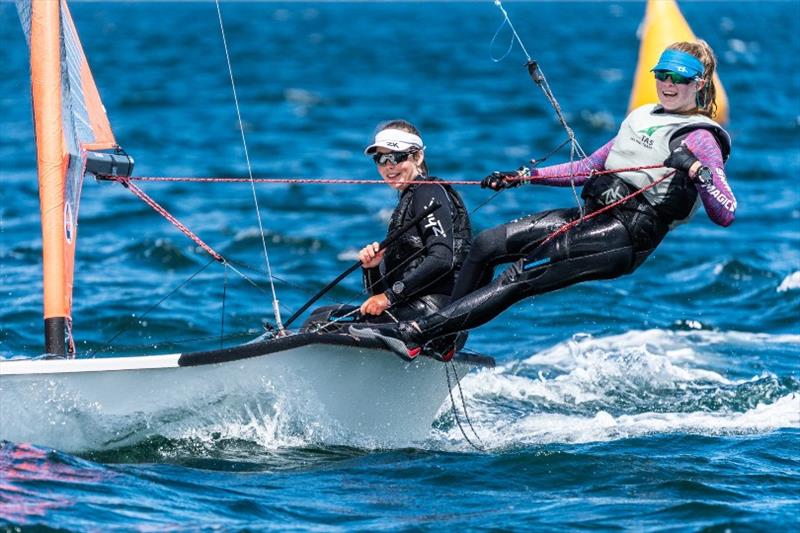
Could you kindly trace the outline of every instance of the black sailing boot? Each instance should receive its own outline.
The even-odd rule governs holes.
[[[458,349],[462,348],[465,345],[468,334],[467,330],[450,334],[435,338],[423,344],[422,349],[422,353],[443,362],[448,362],[453,358]]]
[[[411,322],[403,321],[396,324],[376,324],[369,327],[360,327],[350,326],[349,333],[355,337],[366,339],[375,339],[380,341],[389,349],[409,361],[415,359],[421,352],[421,342],[417,339],[420,335],[420,330]]]

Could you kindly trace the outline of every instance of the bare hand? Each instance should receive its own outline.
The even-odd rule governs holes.
[[[385,250],[381,250],[379,243],[373,242],[360,250],[358,256],[360,262],[363,268],[373,268],[379,265],[383,258]]]
[[[360,310],[361,314],[378,315],[382,314],[389,306],[389,301],[385,294],[383,293],[372,296],[362,303]]]

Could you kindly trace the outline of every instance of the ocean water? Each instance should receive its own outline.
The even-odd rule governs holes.
[[[462,382],[466,408],[485,452],[470,447],[445,403],[426,439],[411,447],[364,448],[356,443],[330,442],[280,412],[247,422],[227,420],[115,449],[57,450],[37,441],[0,443],[0,527],[9,530],[419,530],[453,528],[473,530],[788,531],[800,527],[800,75],[800,4],[793,2],[687,3],[681,7],[694,30],[715,48],[731,105],[729,178],[739,203],[736,223],[727,229],[713,225],[703,213],[673,233],[635,274],[618,280],[588,283],[522,302],[471,334],[469,348],[496,357],[498,368],[468,375]],[[502,17],[493,3],[221,3],[252,172],[259,177],[377,178],[373,164],[360,153],[379,121],[403,116],[423,130],[431,172],[447,179],[478,180],[492,170],[513,168],[558,146],[565,136],[546,100],[528,77],[518,47],[499,63],[510,39],[506,29],[490,44]],[[143,183],[141,187],[225,256],[261,271],[247,270],[262,291],[214,264],[181,286],[209,260],[183,235],[118,184],[85,180],[75,278],[74,329],[78,352],[102,355],[153,354],[231,345],[260,333],[262,323],[273,321],[252,194],[248,184]],[[137,176],[244,176],[247,167],[214,3],[73,2],[72,12],[118,141],[135,157]],[[608,141],[624,117],[637,55],[636,31],[644,12],[643,3],[507,3],[506,7],[530,54],[539,61],[577,137],[587,152]],[[41,249],[27,51],[12,2],[0,4],[0,357],[35,356],[41,351]],[[396,195],[383,186],[264,184],[256,188],[284,318],[354,261],[357,248],[381,237]],[[478,230],[542,209],[575,204],[569,190],[528,187],[496,195],[465,185],[461,190]],[[357,302],[362,298],[358,276],[352,276],[320,303]],[[564,151],[550,157],[555,163],[569,158]],[[225,338],[220,341],[223,294]]]

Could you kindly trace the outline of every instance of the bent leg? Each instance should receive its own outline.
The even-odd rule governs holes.
[[[427,339],[465,329],[474,328],[487,322],[515,303],[529,296],[553,291],[583,281],[614,278],[629,272],[634,263],[634,251],[627,229],[617,220],[611,217],[598,217],[579,225],[542,246],[534,247],[532,251],[516,262],[491,283],[450,304],[437,313],[416,322],[422,331],[421,337]]]
[[[473,242],[468,255],[459,271],[450,301],[454,302],[479,288],[491,283],[496,266],[518,260],[526,255],[558,227],[573,220],[579,216],[579,211],[574,208],[548,211],[531,215],[491,228],[480,233]]]

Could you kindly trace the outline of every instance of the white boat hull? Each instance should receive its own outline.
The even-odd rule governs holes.
[[[155,435],[177,438],[234,423],[274,423],[279,418],[303,436],[328,443],[376,447],[409,445],[427,438],[437,411],[448,396],[447,365],[423,356],[409,362],[382,348],[363,346],[349,338],[345,343],[307,343],[289,348],[286,342],[276,350],[274,344],[285,339],[222,351],[197,354],[67,360],[0,361],[0,440],[37,443],[68,451],[95,450],[131,444]],[[460,377],[467,373],[477,362],[458,357],[453,361]],[[260,345],[271,349],[258,354]]]

